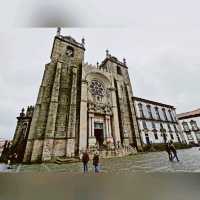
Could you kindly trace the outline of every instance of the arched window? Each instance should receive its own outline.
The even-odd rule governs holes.
[[[172,122],[173,121],[174,121],[171,110],[170,109],[168,111]]]
[[[155,107],[155,109],[156,115],[158,120],[161,120],[159,112],[159,108],[157,107]]]
[[[163,114],[166,121],[168,121],[167,115],[165,109],[166,108],[162,108]]]
[[[166,132],[166,130],[164,128],[162,123],[160,123],[160,131],[162,132]]]
[[[196,121],[192,120],[191,119],[190,124],[191,126],[193,131],[199,130],[198,129],[198,127]]]
[[[177,134],[178,132],[178,130],[175,124],[172,126],[174,126],[174,130]]]
[[[67,56],[72,57],[74,57],[74,48],[70,46],[67,46],[66,52]]]
[[[143,128],[146,129],[147,129],[147,126],[146,121],[142,120]]]
[[[184,131],[190,131],[189,127],[187,122],[182,122],[182,124]]]
[[[153,119],[153,116],[151,110],[151,106],[150,105],[146,105],[148,113],[150,119]]]
[[[122,75],[121,67],[119,66],[117,66],[117,74]]]
[[[158,139],[158,135],[156,131],[154,134],[155,139]]]
[[[154,122],[152,122],[152,127],[153,131],[157,131],[156,128],[156,126]]]
[[[144,115],[143,108],[141,103],[138,103],[139,113],[140,111],[140,117],[142,118],[146,117]]]
[[[167,124],[169,132],[173,132],[172,131],[170,124]]]

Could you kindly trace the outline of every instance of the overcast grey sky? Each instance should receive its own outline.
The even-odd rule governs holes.
[[[105,49],[108,48],[112,54],[120,59],[126,57],[132,82],[134,95],[173,105],[177,107],[177,112],[182,112],[192,110],[200,107],[199,102],[200,97],[199,90],[200,59],[199,55],[200,49],[200,11],[199,13],[200,4],[199,0],[127,0],[120,1],[112,0],[72,0],[50,0],[46,1],[36,0],[7,0],[2,3],[0,9],[0,59],[1,63],[0,72],[0,137],[4,137],[8,138],[12,137],[15,129],[16,121],[16,117],[22,107],[31,104],[35,104],[39,87],[42,77],[45,63],[49,62],[49,58],[56,29],[14,29],[21,27],[54,27],[58,26],[65,27],[97,27],[94,29],[67,29],[63,30],[63,34],[70,35],[80,41],[83,35],[86,40],[87,50],[85,56],[85,60],[93,64],[103,59],[105,55]],[[112,27],[114,29],[106,29]]]
[[[197,28],[192,30],[165,29],[144,27],[136,27],[138,28],[115,29],[117,28],[107,29],[62,29],[62,35],[70,35],[80,42],[83,35],[86,40],[85,62],[94,64],[98,61],[102,61],[105,57],[105,50],[108,48],[111,54],[117,57],[121,60],[126,57],[134,93],[137,96],[173,105],[177,108],[177,112],[182,112],[192,110],[200,107],[199,81],[200,69],[200,58],[199,54],[200,50],[200,29]],[[0,72],[0,132],[0,137],[11,138],[14,134],[16,123],[16,117],[23,106],[31,105],[35,104],[44,69],[44,65],[50,61],[50,55],[53,42],[53,38],[56,32],[55,28],[51,29],[11,29],[0,32],[0,59],[1,63]]]
[[[45,27],[49,26],[76,27],[107,26],[105,27],[134,26],[160,26],[164,25],[164,27],[173,28],[184,27],[189,30],[200,25],[200,14],[199,10],[200,4],[200,0],[124,0],[122,1],[116,0],[50,0],[46,1],[36,0],[9,0],[1,2],[0,15],[0,25],[5,27],[21,26],[36,27],[40,26]]]

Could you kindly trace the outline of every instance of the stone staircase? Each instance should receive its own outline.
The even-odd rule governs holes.
[[[91,147],[93,148],[89,148],[88,152],[91,159],[92,158],[96,151],[99,154],[100,158],[106,158],[121,157],[131,155],[137,154],[137,152],[136,148],[133,148],[133,147],[129,145],[129,146],[117,148],[105,149],[97,150],[97,148]]]
[[[113,147],[108,149],[106,148],[99,149],[95,146],[91,146],[88,150],[88,152],[90,159],[92,159],[96,151],[98,153],[100,158],[106,158],[123,157],[125,156],[137,154],[137,150],[131,146],[130,145],[125,147],[115,148]],[[58,157],[55,159],[55,163],[59,164],[70,163],[80,162],[82,157],[82,153],[84,152],[80,152],[80,157],[73,157],[69,158],[63,157]]]
[[[55,163],[58,164],[62,164],[73,163],[78,162],[81,160],[78,158],[64,158],[58,157],[55,159]]]

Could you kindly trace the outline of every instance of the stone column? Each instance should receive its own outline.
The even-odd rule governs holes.
[[[79,151],[82,151],[86,149],[87,147],[87,123],[88,125],[87,120],[87,82],[86,80],[82,80],[82,86],[81,95],[81,99],[80,116],[80,122],[79,139]]]
[[[105,118],[104,122],[105,120],[105,136],[104,134],[106,140],[109,136],[108,125],[108,118],[106,114]]]
[[[108,114],[106,117],[106,128],[107,136],[106,140],[110,142],[111,142],[110,145],[111,147],[113,144],[113,137],[111,131],[111,118]]]
[[[93,114],[92,120],[91,124],[92,122],[92,137],[95,137],[94,132],[94,116]]]
[[[94,145],[95,145],[96,141],[96,140],[94,136],[94,114],[93,113],[89,113],[89,119],[87,120],[89,120],[88,124],[89,128],[88,138],[88,142],[89,144],[88,143],[89,146]]]
[[[133,129],[135,130],[132,130],[136,140],[138,150],[142,151],[142,144],[141,137],[139,131],[138,123],[136,118],[136,114],[134,102],[132,100],[132,90],[130,85],[126,85],[127,93],[129,94],[127,94],[129,102],[130,109],[131,113],[130,113],[132,117]]]
[[[117,105],[116,92],[115,88],[113,88],[111,89],[112,101],[112,114],[113,112],[112,125],[113,137],[115,144],[116,142],[121,140],[120,137],[120,130],[119,125],[118,110]]]
[[[43,147],[42,160],[44,161],[48,161],[52,159],[53,149],[54,138],[56,119],[57,115],[58,103],[59,93],[60,85],[60,81],[61,73],[62,63],[58,62],[53,86],[52,91],[51,98],[47,120],[46,128],[45,133],[45,137]]]
[[[112,117],[108,116],[108,136],[111,137],[112,137],[111,128],[111,118]]]
[[[73,66],[73,79],[71,93],[71,101],[69,114],[69,118],[67,134],[68,137],[66,147],[66,155],[69,157],[73,156],[73,155],[75,151],[75,141],[76,123],[76,109],[77,103],[76,105],[77,91],[77,67]]]
[[[90,113],[89,113],[88,126],[89,126],[88,129],[89,133],[88,131],[88,137],[91,137],[92,135],[92,117]]]

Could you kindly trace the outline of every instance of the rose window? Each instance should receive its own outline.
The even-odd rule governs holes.
[[[97,80],[92,80],[89,87],[90,91],[92,94],[92,95],[99,96],[103,97],[105,93],[105,89],[103,83],[102,83]]]

